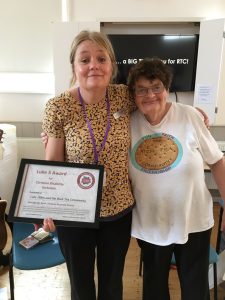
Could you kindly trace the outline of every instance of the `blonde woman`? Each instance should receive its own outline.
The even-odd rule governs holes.
[[[95,257],[98,271],[98,300],[121,300],[123,291],[122,282],[124,263],[130,240],[131,218],[131,212],[134,205],[134,201],[131,191],[128,176],[128,150],[130,145],[129,122],[129,115],[135,104],[130,100],[127,87],[123,85],[111,85],[110,83],[116,72],[116,63],[113,49],[107,37],[99,32],[82,31],[74,40],[71,48],[70,61],[73,73],[73,81],[78,82],[78,87],[74,87],[59,96],[48,101],[46,108],[43,123],[43,129],[48,136],[48,142],[46,148],[46,159],[51,160],[104,165],[106,180],[104,185],[101,206],[99,229],[93,229],[55,226],[52,219],[44,219],[44,229],[50,231],[57,230],[60,244],[67,265],[71,286],[71,300],[96,300],[96,292],[94,276]]]

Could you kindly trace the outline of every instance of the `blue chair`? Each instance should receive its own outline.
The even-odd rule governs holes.
[[[56,234],[53,235],[53,240],[42,244],[40,244],[35,247],[28,250],[22,247],[19,243],[20,241],[29,235],[34,231],[34,227],[32,224],[22,223],[13,223],[13,240],[12,251],[10,259],[10,263],[9,274],[10,284],[11,300],[14,300],[14,285],[13,266],[21,270],[33,270],[49,268],[64,263],[64,258],[59,247],[58,238]]]
[[[217,264],[219,257],[220,247],[221,235],[221,231],[220,229],[221,225],[224,206],[224,203],[222,199],[218,201],[220,205],[220,209],[218,225],[217,239],[216,244],[216,248],[215,248],[210,245],[210,252],[209,261],[209,265],[213,264],[213,272],[214,290],[214,300],[218,300],[217,280]],[[142,276],[142,265],[143,257],[142,250],[140,254],[139,272],[139,276]],[[171,260],[171,264],[172,266],[176,266],[176,263],[174,253]]]

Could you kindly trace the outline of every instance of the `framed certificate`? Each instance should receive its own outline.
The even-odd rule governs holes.
[[[104,167],[100,165],[84,164],[41,160],[27,159],[22,159],[20,165],[9,213],[9,221],[17,222],[38,223],[42,223],[44,218],[53,218],[55,225],[83,227],[98,227],[100,211],[100,207],[102,192]]]

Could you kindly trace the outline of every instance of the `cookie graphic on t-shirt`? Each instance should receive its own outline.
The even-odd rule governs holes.
[[[178,153],[178,147],[176,143],[171,138],[161,135],[163,136],[159,136],[143,140],[138,146],[135,153],[135,159],[137,164],[141,167],[148,170],[160,170],[165,168],[169,166],[177,159]]]

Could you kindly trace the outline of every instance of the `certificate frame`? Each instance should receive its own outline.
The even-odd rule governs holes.
[[[64,162],[53,161],[22,158],[20,164],[8,217],[9,221],[14,222],[34,223],[41,224],[44,218],[48,217],[54,220],[55,225],[62,226],[77,227],[98,228],[99,224],[101,200],[102,194],[104,171],[104,166],[95,164],[87,164]]]

